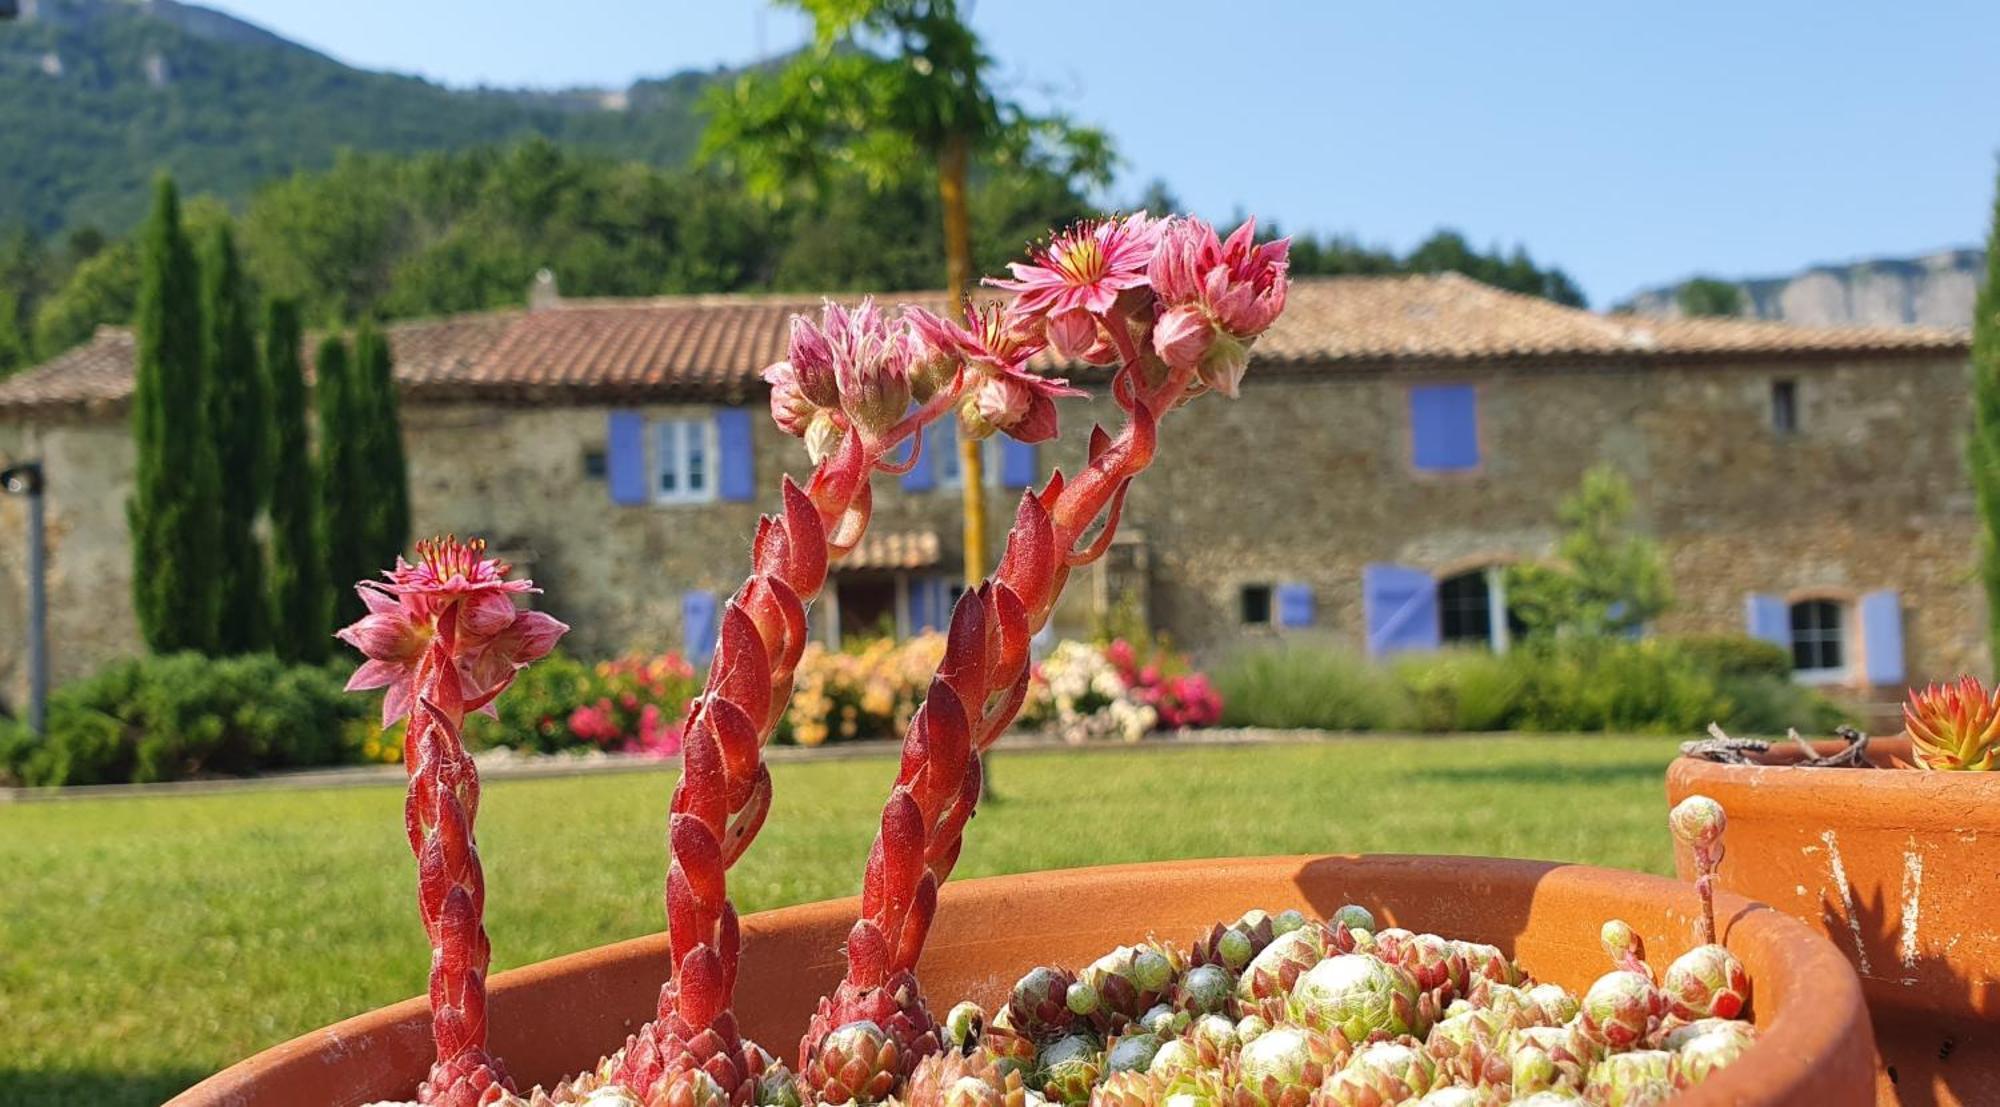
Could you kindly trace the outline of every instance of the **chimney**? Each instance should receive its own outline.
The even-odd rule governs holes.
[[[528,291],[528,307],[530,312],[538,312],[560,307],[561,297],[555,276],[551,270],[543,268],[536,273]]]

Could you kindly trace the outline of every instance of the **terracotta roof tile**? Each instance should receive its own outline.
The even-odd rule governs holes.
[[[834,564],[835,570],[909,570],[934,567],[942,562],[942,546],[938,532],[928,530],[912,532],[871,532],[847,555]]]
[[[1634,364],[1727,359],[1964,356],[1969,346],[1963,332],[1915,328],[1809,328],[1769,322],[1605,316],[1503,291],[1454,274],[1432,276],[1315,278],[1296,281],[1286,315],[1256,346],[1256,359],[1270,371],[1293,374],[1506,362],[1521,364]],[[711,295],[639,300],[570,300],[540,312],[518,309],[395,324],[389,328],[400,378],[413,399],[543,402],[633,402],[680,399],[743,400],[759,393],[761,368],[782,357],[791,313],[817,311],[819,297],[793,295]],[[125,330],[104,329],[91,342],[0,384],[0,410],[117,406],[129,397],[134,340]],[[882,297],[939,307],[941,294],[917,293]],[[1043,369],[1076,369],[1045,355]]]

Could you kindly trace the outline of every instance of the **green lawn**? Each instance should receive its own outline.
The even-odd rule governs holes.
[[[0,806],[0,1103],[154,1104],[226,1063],[318,1025],[421,992],[428,960],[412,901],[412,865],[402,837],[400,789],[366,788]],[[1396,851],[1517,855],[1669,872],[1662,776],[1676,743],[1664,738],[1378,738],[1266,747],[1113,749],[1003,754],[995,771],[999,796],[972,825],[959,874],[980,875],[1101,862],[1305,851]],[[480,830],[496,970],[644,933],[659,926],[664,813],[671,777],[665,773],[495,783],[485,791]],[[775,766],[776,805],[761,838],[732,876],[733,894],[746,912],[855,892],[867,843],[894,767],[887,757]]]

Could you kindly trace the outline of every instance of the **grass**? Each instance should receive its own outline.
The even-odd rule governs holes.
[[[155,1104],[225,1064],[316,1026],[421,992],[428,959],[412,902],[412,865],[402,838],[400,789],[370,788],[0,805],[0,1103]],[[970,832],[959,875],[981,875],[1116,861],[1314,851],[1474,853],[1568,860],[1669,872],[1661,780],[1675,743],[1658,738],[1361,738],[1305,745],[1123,749],[1002,755],[994,773],[1000,800],[982,809]],[[493,783],[484,793],[480,824],[496,970],[658,929],[667,773]],[[732,875],[732,893],[746,912],[853,893],[893,764],[884,758],[775,765],[776,805],[761,838]]]

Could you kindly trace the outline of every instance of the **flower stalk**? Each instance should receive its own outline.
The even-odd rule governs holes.
[[[1041,491],[1024,494],[996,571],[961,597],[952,614],[944,657],[906,734],[901,765],[865,868],[861,915],[846,941],[847,973],[834,996],[823,998],[801,1047],[801,1075],[817,1089],[855,1058],[841,1046],[841,1034],[862,1021],[884,1029],[894,1046],[881,1054],[905,1076],[938,1039],[913,974],[935,913],[938,890],[955,865],[982,790],[981,756],[1014,720],[1027,696],[1030,678],[1029,640],[1047,621],[1072,571],[1100,559],[1115,537],[1127,489],[1154,460],[1163,415],[1210,387],[1233,394],[1250,344],[1282,310],[1287,280],[1284,243],[1251,249],[1252,223],[1231,236],[1228,252],[1207,225],[1194,220],[1154,221],[1141,214],[1060,234],[1033,264],[1016,264],[1012,280],[991,282],[1018,293],[1006,311],[975,318],[953,350],[970,364],[987,364],[989,380],[1018,380],[1031,335],[1094,364],[1116,364],[1109,393],[1126,418],[1116,437],[1094,426],[1084,466],[1072,480],[1056,470]],[[1232,321],[1200,314],[1212,341],[1162,344],[1156,331],[1163,313],[1196,309],[1211,298],[1233,303],[1248,297],[1271,307],[1252,325],[1231,332]],[[1173,305],[1147,285],[1151,274],[1176,276],[1185,302]],[[1038,439],[1054,434],[1053,411],[1024,423]],[[1222,339],[1246,353],[1224,365],[1209,355]],[[964,419],[967,434],[980,433],[983,408]]]
[[[477,768],[461,739],[465,713],[489,708],[524,665],[545,655],[568,628],[544,613],[518,611],[512,597],[535,590],[531,581],[505,581],[506,563],[484,557],[484,544],[447,538],[420,543],[417,566],[399,560],[387,583],[366,581],[356,587],[370,613],[338,634],[368,657],[349,683],[350,690],[385,686],[384,726],[408,713],[405,755],[409,778],[405,809],[405,831],[418,864],[418,903],[432,950],[429,991],[436,1056],[418,1100],[453,1107],[488,1103],[514,1088],[501,1061],[487,1051],[486,979],[491,947],[483,925],[484,883],[474,832],[480,789]]]

